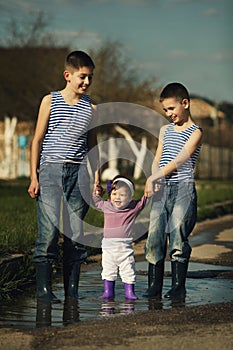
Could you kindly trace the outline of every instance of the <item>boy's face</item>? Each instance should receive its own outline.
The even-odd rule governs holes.
[[[112,205],[119,209],[122,209],[128,205],[132,198],[132,196],[129,192],[128,188],[124,186],[123,186],[118,189],[114,189],[111,191],[110,198]]]
[[[179,101],[175,98],[166,98],[161,102],[163,109],[166,114],[167,117],[171,119],[171,121],[178,125],[183,123],[187,118],[187,112],[189,108],[189,102],[187,99],[183,99],[182,102]]]
[[[82,94],[86,92],[89,87],[92,83],[93,73],[93,68],[91,67],[84,66],[78,69],[68,69],[64,72],[64,76],[66,80],[70,85],[70,86],[76,94]]]

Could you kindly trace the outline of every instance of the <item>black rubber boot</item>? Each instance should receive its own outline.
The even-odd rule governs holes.
[[[37,290],[36,295],[37,299],[46,302],[58,303],[62,302],[52,293],[52,267],[51,263],[36,263],[36,278]]]
[[[164,270],[164,260],[160,260],[160,261],[155,264],[156,265],[149,263],[148,272],[148,288],[146,292],[143,296],[145,297],[152,298],[161,299],[162,293],[163,282]]]
[[[63,266],[63,280],[64,284],[65,298],[73,298],[78,299],[78,291],[80,272],[80,267],[81,265],[79,261],[71,262],[64,261]]]
[[[163,296],[166,298],[170,299],[181,300],[185,299],[186,295],[186,291],[185,286],[186,279],[188,266],[188,260],[184,263],[182,263],[177,261],[173,261],[171,262],[172,274],[172,288]]]

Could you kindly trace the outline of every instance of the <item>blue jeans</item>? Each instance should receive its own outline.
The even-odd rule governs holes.
[[[83,261],[87,256],[86,251],[81,243],[83,232],[83,220],[88,210],[90,201],[90,185],[89,176],[86,165],[80,165],[69,163],[60,164],[46,163],[41,165],[39,172],[39,176],[40,192],[37,201],[38,233],[38,238],[35,244],[35,249],[33,257],[34,262],[52,262],[58,259],[58,238],[61,231],[64,235],[64,242],[63,244],[65,259],[71,261]]]
[[[150,263],[155,264],[159,261],[165,259],[167,250],[167,239],[169,238],[169,249],[171,261],[187,262],[189,260],[191,252],[191,248],[188,241],[188,237],[192,231],[195,225],[197,216],[197,196],[194,182],[183,182],[181,183],[169,183],[162,185],[159,191],[153,196],[152,203],[148,236],[145,249],[146,258]]]

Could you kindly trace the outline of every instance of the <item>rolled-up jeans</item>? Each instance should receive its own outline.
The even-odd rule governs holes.
[[[171,261],[178,261],[184,263],[189,260],[191,253],[191,246],[189,245],[188,238],[195,225],[197,217],[197,195],[194,181],[189,182],[184,181],[177,183],[168,183],[161,185],[160,190],[153,196],[150,217],[150,221],[148,235],[145,248],[145,254],[146,258],[150,263],[155,264],[159,261],[166,258],[167,248],[167,242],[169,238],[169,250]]]
[[[86,165],[69,163],[58,164],[50,163],[45,163],[40,166],[39,173],[39,177],[40,191],[37,200],[38,239],[35,244],[35,248],[33,258],[34,262],[52,262],[57,260],[58,256],[58,238],[61,231],[64,235],[64,254],[71,261],[81,261],[85,259],[87,255],[83,245],[81,244],[83,235],[83,220],[89,207],[90,195],[90,187],[89,176]]]

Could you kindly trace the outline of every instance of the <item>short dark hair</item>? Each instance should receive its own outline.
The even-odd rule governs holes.
[[[165,86],[160,95],[160,102],[167,98],[171,98],[173,97],[180,101],[180,103],[183,99],[187,99],[190,100],[190,96],[188,91],[185,86],[180,83],[174,82],[175,83],[171,83]]]
[[[95,66],[94,63],[90,56],[86,53],[82,51],[74,51],[70,53],[69,53],[67,57],[66,56],[65,67],[67,67],[68,66],[73,68],[78,69],[85,66],[86,67],[92,67],[94,70]]]

